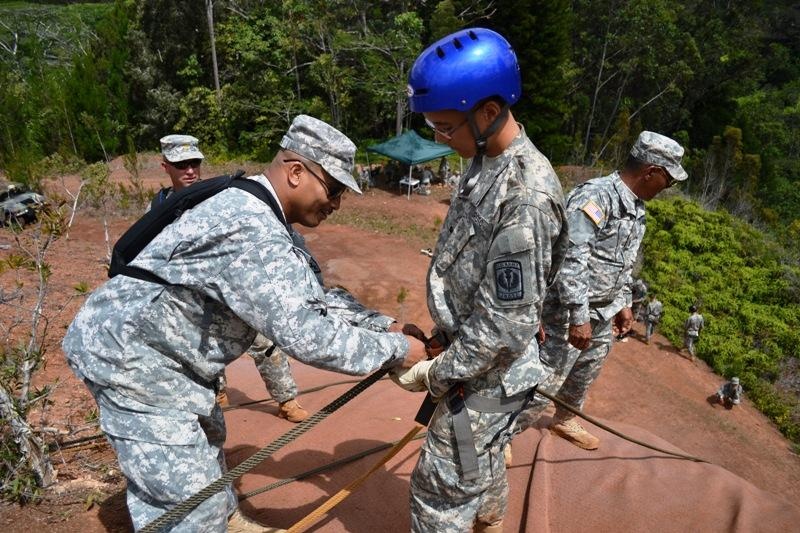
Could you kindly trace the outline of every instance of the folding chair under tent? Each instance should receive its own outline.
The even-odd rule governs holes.
[[[401,181],[402,186],[408,184],[408,193],[406,197],[410,198],[410,194],[415,181],[412,177],[412,167],[416,165],[452,154],[454,151],[446,145],[440,144],[423,138],[411,129],[400,135],[381,143],[367,147],[367,164],[369,169],[369,162],[368,153],[372,152],[380,154],[409,165],[409,176]]]

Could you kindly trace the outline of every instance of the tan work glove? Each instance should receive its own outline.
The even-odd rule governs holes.
[[[434,360],[424,360],[415,364],[410,368],[394,368],[390,373],[390,377],[397,385],[406,390],[412,392],[425,392],[430,390],[430,374],[433,370]]]

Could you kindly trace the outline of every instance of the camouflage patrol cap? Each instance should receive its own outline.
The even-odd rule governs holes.
[[[739,384],[740,381],[738,377],[732,377],[731,379],[731,383],[734,384]]]
[[[200,151],[198,147],[198,139],[189,135],[172,134],[161,138],[160,141],[162,154],[166,160],[172,163],[194,159],[204,159],[204,155]]]
[[[354,160],[356,145],[344,134],[321,120],[305,115],[298,115],[293,121],[289,129],[282,139],[280,146],[285,149],[296,153],[318,164],[332,177],[357,193],[362,193],[353,176]]]
[[[678,181],[683,181],[687,179],[688,175],[681,165],[681,161],[684,153],[684,148],[674,140],[663,135],[649,131],[642,131],[632,148],[630,154],[638,160],[665,168],[672,178]]]

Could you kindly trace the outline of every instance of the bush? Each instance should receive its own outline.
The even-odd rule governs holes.
[[[795,355],[800,341],[800,302],[794,287],[800,268],[784,258],[787,254],[767,236],[722,211],[706,212],[696,203],[678,198],[649,202],[642,276],[663,301],[665,313],[661,329],[674,344],[681,345],[683,341],[683,323],[689,314],[688,307],[696,303],[705,317],[706,325],[697,348],[697,354],[723,376],[739,375],[747,393],[757,407],[775,422],[782,433],[796,444],[800,443],[800,402],[795,395],[778,390],[775,385],[781,362]]]

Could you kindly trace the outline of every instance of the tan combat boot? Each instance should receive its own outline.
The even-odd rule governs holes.
[[[594,450],[598,448],[600,443],[599,439],[591,434],[585,429],[581,425],[574,417],[566,419],[555,419],[553,424],[549,427],[551,431],[571,443],[583,449],[590,450]]]
[[[475,523],[474,533],[502,533],[503,529],[503,520],[493,524],[486,524],[479,521]]]
[[[226,391],[225,389],[221,389],[216,395],[216,401],[220,406],[221,407],[227,407],[229,406],[229,402]]]
[[[301,407],[299,403],[294,398],[285,402],[281,403],[278,415],[280,418],[284,418],[291,422],[296,423],[300,422],[306,419],[310,415],[307,411]]]
[[[238,509],[229,517],[227,532],[230,533],[285,533],[286,529],[275,528],[264,526],[246,517]]]

